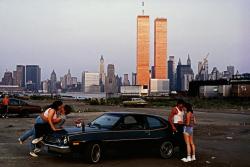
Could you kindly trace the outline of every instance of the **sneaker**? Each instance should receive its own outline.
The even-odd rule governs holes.
[[[23,141],[19,138],[18,137],[19,144],[23,144]]]
[[[196,159],[196,157],[194,156],[192,156],[191,161],[195,161]]]
[[[36,144],[43,140],[43,137],[39,137],[41,138],[37,138],[33,140],[32,139],[32,144]]]
[[[186,160],[187,160],[187,162],[193,161],[192,160],[190,156],[189,155]]]
[[[33,152],[35,153],[39,153],[41,150],[42,149],[36,148],[35,148]]]
[[[38,157],[38,155],[34,152],[30,152],[30,155],[33,157]]]
[[[181,161],[185,162],[189,162],[187,160],[187,158],[182,158]]]

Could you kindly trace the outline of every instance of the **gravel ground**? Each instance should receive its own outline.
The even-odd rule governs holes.
[[[17,142],[17,138],[26,130],[32,127],[34,122],[36,115],[32,115],[28,118],[20,118],[12,116],[8,119],[0,119],[0,166],[6,167],[27,166],[47,166],[45,167],[56,166],[65,167],[69,165],[73,167],[82,166],[112,166],[116,167],[131,166],[142,166],[146,167],[155,166],[166,166],[170,167],[179,166],[228,166],[236,166],[238,167],[249,166],[250,162],[249,156],[250,154],[250,116],[249,112],[238,112],[229,110],[217,111],[196,110],[195,113],[199,124],[195,128],[194,138],[197,149],[197,161],[189,163],[183,163],[174,157],[167,160],[161,159],[156,156],[141,155],[125,156],[110,156],[103,160],[100,164],[94,165],[87,164],[81,157],[59,157],[47,154],[45,151],[41,152],[37,158],[30,157],[29,154],[28,142],[21,145]],[[81,103],[75,102],[70,102],[77,110],[84,111],[87,109],[90,111],[113,111],[117,112],[124,111],[147,113],[159,115],[167,118],[171,110],[163,108],[125,108],[117,106],[87,106]],[[77,118],[84,118],[85,122],[88,122],[104,112],[83,112],[79,113],[71,113],[65,125],[73,125],[73,120]],[[41,105],[45,105],[46,102],[33,102]]]

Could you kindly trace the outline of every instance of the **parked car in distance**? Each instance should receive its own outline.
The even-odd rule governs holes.
[[[141,98],[133,98],[129,101],[123,101],[123,106],[128,107],[145,107],[147,104],[147,102]]]
[[[79,153],[91,163],[98,163],[104,155],[109,152],[118,154],[121,153],[132,153],[135,151],[150,153],[154,152],[159,154],[159,156],[166,159],[172,157],[176,144],[173,139],[173,134],[170,127],[171,127],[168,121],[158,116],[137,113],[123,112],[107,112],[81,128],[71,127],[73,128],[66,128],[61,131],[54,132],[45,136],[43,141],[49,153],[63,154],[75,152]]]
[[[34,105],[29,104],[22,100],[14,98],[10,98],[9,100],[10,102],[8,108],[8,114],[17,114],[21,116],[28,116],[30,114],[37,113],[41,113],[42,111],[41,107],[40,106]],[[0,99],[0,110],[2,110],[2,99]]]

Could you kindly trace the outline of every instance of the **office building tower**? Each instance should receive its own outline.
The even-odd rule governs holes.
[[[101,56],[100,63],[99,74],[100,72],[100,78],[99,76],[100,82],[101,92],[104,92],[105,78],[104,60],[103,56]]]
[[[169,78],[170,91],[174,91],[176,90],[175,81],[175,67],[174,60],[174,56],[169,56],[168,65],[168,80]]]
[[[118,89],[116,77],[115,72],[115,68],[113,64],[108,64],[107,69],[107,75],[105,81],[105,91],[108,97],[109,97],[117,93],[118,93]]]
[[[26,86],[29,91],[37,91],[41,89],[41,68],[37,65],[26,65]]]
[[[84,73],[83,71],[82,78],[82,91],[85,93],[100,93],[99,77],[99,73],[87,72],[86,70]]]
[[[167,79],[167,67],[166,69],[167,61],[166,63],[167,57],[167,19],[163,18],[156,18],[154,24],[154,78],[157,79]]]
[[[57,84],[57,77],[55,71],[53,70],[51,74],[50,81],[50,92],[52,93],[56,93],[57,91],[56,82]]]
[[[24,89],[25,85],[25,66],[23,65],[17,65],[16,68],[16,85],[20,86],[18,87],[23,87]]]
[[[2,79],[2,85],[13,85],[13,79],[12,72],[8,71],[7,70],[4,74],[4,77]]]
[[[194,75],[193,71],[191,67],[190,58],[188,58],[187,61],[187,65],[182,65],[181,62],[180,58],[177,66],[177,79],[176,83],[177,81],[176,90],[179,91],[188,91],[189,87],[189,82],[190,82],[194,79]]]
[[[137,79],[136,83],[139,85],[141,85],[146,89],[148,89],[150,77],[149,79],[149,64],[150,46],[150,29],[149,16],[142,15],[137,17],[137,63],[136,67],[137,73]]]
[[[227,70],[229,73],[231,79],[234,74],[235,73],[234,66],[227,66]]]
[[[128,74],[124,74],[123,83],[124,86],[129,86],[130,84],[130,82],[128,78],[129,78]]]
[[[136,80],[137,74],[136,73],[132,73],[132,85],[135,86],[136,84]]]

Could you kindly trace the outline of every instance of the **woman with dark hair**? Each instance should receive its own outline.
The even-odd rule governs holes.
[[[30,155],[34,157],[38,157],[36,153],[40,151],[40,149],[37,149],[35,144],[36,144],[42,140],[43,139],[42,135],[45,133],[44,130],[44,129],[47,131],[56,131],[61,130],[60,128],[56,128],[55,125],[61,121],[61,120],[62,119],[57,117],[58,113],[60,113],[63,108],[63,102],[61,101],[54,101],[41,115],[36,118],[35,123],[33,128],[27,131],[22,135],[20,137],[18,140],[21,145],[25,140],[31,136],[32,136],[32,140],[33,139],[30,144]],[[43,130],[41,131],[35,127],[42,127]]]
[[[195,153],[195,146],[193,140],[193,127],[196,123],[195,117],[193,113],[193,109],[191,104],[187,103],[185,104],[186,112],[186,113],[184,117],[184,124],[185,124],[183,132],[185,141],[186,142],[187,152],[187,158],[182,161],[187,162],[188,162],[196,160]],[[191,154],[192,152],[192,156],[191,158]]]

